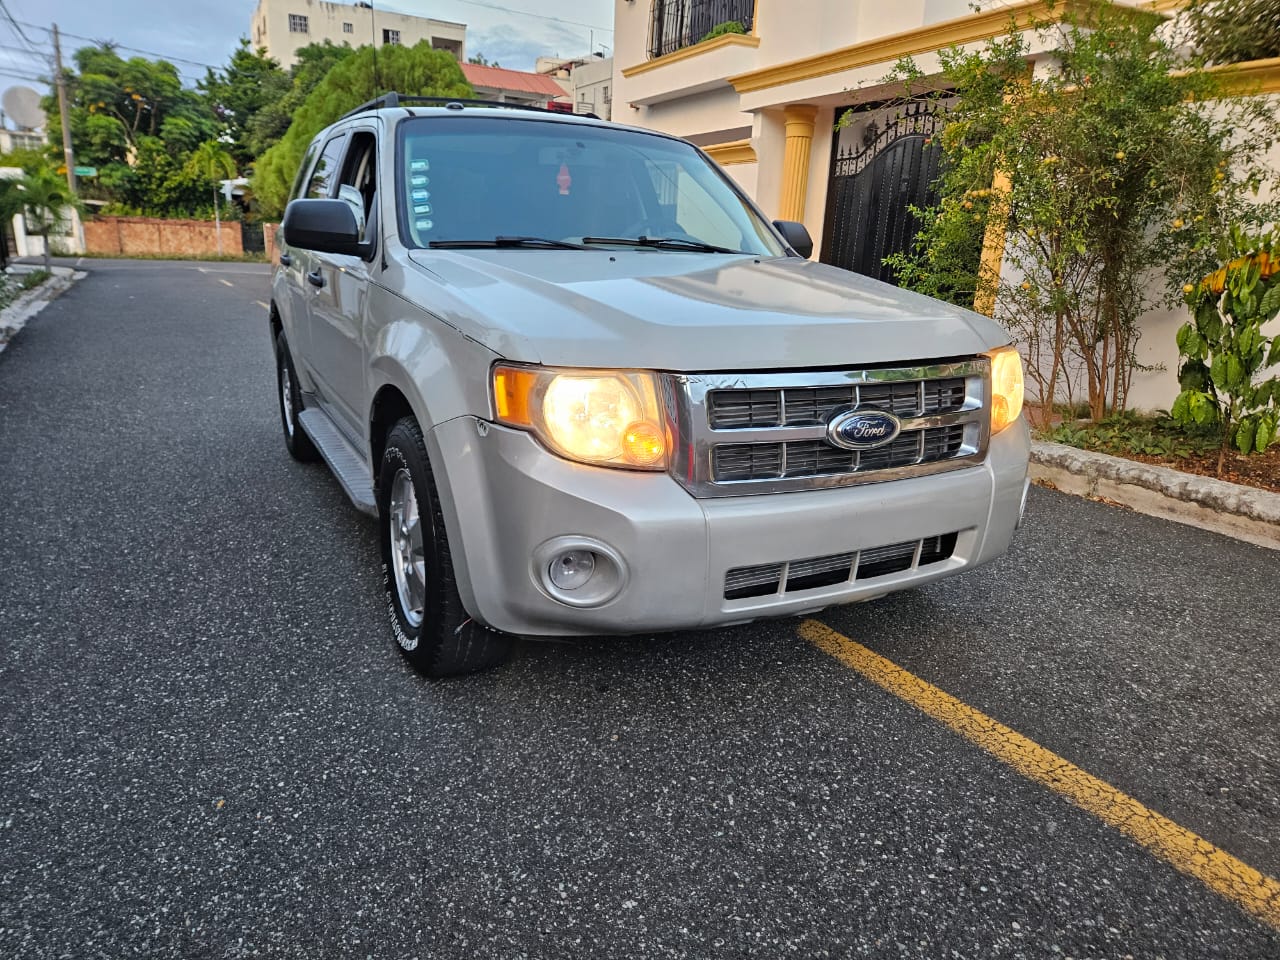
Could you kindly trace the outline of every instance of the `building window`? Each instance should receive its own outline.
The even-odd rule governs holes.
[[[343,33],[348,34],[353,34],[353,24],[350,22],[343,22]]]
[[[602,97],[603,101],[606,105],[611,103],[611,98],[610,87],[607,85],[603,87],[603,92]]]
[[[383,29],[383,43],[385,44],[400,45],[400,31],[391,29]]]
[[[289,29],[291,33],[309,33],[308,17],[305,15],[289,14]]]
[[[650,28],[649,57],[656,58],[699,43],[712,29],[727,23],[737,23],[747,35],[753,27],[756,0],[654,0]]]

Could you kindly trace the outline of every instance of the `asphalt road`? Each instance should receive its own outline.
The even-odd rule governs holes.
[[[264,309],[266,273],[254,265],[86,262],[90,275],[28,325],[0,360],[0,957],[475,957],[1280,957],[1280,934],[1053,793],[1017,773],[800,639],[794,619],[698,634],[521,646],[505,669],[438,685],[412,674],[389,639],[372,523],[351,509],[323,466],[294,464],[281,446]],[[966,576],[820,619],[1275,877],[1280,874],[1280,633],[1274,616],[1280,553],[1038,489],[1012,555]]]

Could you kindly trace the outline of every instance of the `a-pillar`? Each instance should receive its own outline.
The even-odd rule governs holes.
[[[803,222],[809,175],[811,150],[818,107],[810,105],[792,105],[784,109],[785,132],[785,146],[782,185],[778,218],[783,220]]]

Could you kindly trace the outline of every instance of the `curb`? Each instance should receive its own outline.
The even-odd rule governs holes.
[[[27,322],[68,289],[76,281],[83,278],[88,274],[68,268],[54,266],[50,278],[35,288],[24,292],[9,305],[0,311],[0,354],[4,351],[9,343]]]
[[[1071,494],[1114,502],[1139,512],[1212,531],[1280,551],[1280,494],[1056,443],[1036,442],[1032,444],[1030,474],[1033,481]]]

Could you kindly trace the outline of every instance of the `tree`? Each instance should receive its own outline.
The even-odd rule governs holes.
[[[1070,402],[1081,380],[1094,420],[1124,409],[1137,360],[1138,321],[1149,309],[1178,302],[1184,277],[1202,274],[1225,224],[1267,214],[1251,202],[1252,192],[1268,177],[1262,157],[1280,134],[1280,125],[1263,98],[1224,98],[1217,78],[1163,37],[1161,17],[1099,3],[1056,24],[1037,24],[1034,30],[1057,41],[1053,69],[1027,74],[1028,43],[1020,31],[991,41],[982,50],[942,50],[942,80],[924,78],[909,60],[895,74],[907,82],[911,97],[941,98],[943,94],[920,91],[947,88],[956,98],[936,146],[943,154],[937,206],[916,212],[923,224],[912,251],[891,260],[903,285],[968,304],[976,294],[993,298],[997,318],[1012,329],[1029,357],[1028,371],[1046,408],[1065,391]],[[1005,236],[1003,277],[981,273],[976,252],[986,232]]]
[[[44,251],[44,265],[46,270],[51,269],[51,254],[49,240],[49,231],[64,221],[65,211],[78,205],[65,179],[49,169],[25,175],[15,186],[28,233],[42,238]]]
[[[242,38],[237,49],[232,54],[226,67],[220,71],[209,70],[199,86],[220,126],[219,139],[227,143],[229,152],[241,167],[250,164],[261,151],[253,149],[251,129],[258,115],[286,97],[292,89],[292,81],[289,73],[281,69],[279,63],[267,55],[264,49],[253,50],[247,38]]]
[[[209,140],[202,144],[192,152],[187,162],[187,169],[214,182],[213,194],[217,243],[217,251],[219,255],[223,254],[217,183],[224,178],[234,178],[236,174],[236,165],[232,156],[222,144],[214,140]]]
[[[1184,12],[1184,20],[1191,39],[1202,56],[1210,63],[1223,64],[1280,57],[1280,5],[1273,0],[1193,0]]]
[[[283,96],[267,102],[245,123],[245,146],[250,155],[256,160],[285,135],[295,114],[315,88],[337,64],[355,52],[350,46],[336,45],[327,40],[322,43],[305,46],[295,51],[296,61],[289,74],[289,86]]]
[[[373,48],[362,47],[340,61],[307,97],[296,113],[284,137],[261,157],[255,167],[253,190],[265,215],[276,216],[283,211],[292,182],[308,145],[315,135],[346,112],[390,89],[411,95],[469,98],[473,92],[455,59],[445,51],[434,50],[424,41],[412,47],[386,46],[377,52],[377,74],[375,80]]]
[[[216,131],[213,115],[199,92],[184,88],[176,68],[165,60],[151,61],[141,57],[122,59],[110,43],[78,49],[73,57],[77,69],[66,71],[70,89],[69,120],[76,157],[86,164],[98,166],[127,162],[142,136],[172,137],[176,153],[213,137]],[[57,130],[60,122],[57,97],[50,95],[43,100],[50,130]]]
[[[497,68],[501,65],[496,61],[491,61],[482,53],[478,53],[467,58],[468,64],[494,67]]]

